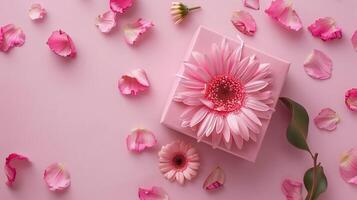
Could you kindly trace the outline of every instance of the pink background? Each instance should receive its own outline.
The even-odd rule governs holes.
[[[326,200],[354,200],[357,195],[357,188],[345,183],[338,174],[339,157],[342,152],[357,145],[356,123],[357,115],[347,110],[343,102],[345,90],[357,86],[357,53],[352,50],[350,38],[357,25],[356,0],[332,0],[294,1],[294,6],[306,27],[318,17],[333,16],[345,34],[342,40],[325,43],[311,36],[306,29],[297,33],[289,32],[280,27],[262,11],[271,1],[261,0],[262,10],[255,11],[244,8],[240,0],[209,1],[203,0],[185,1],[193,5],[198,4],[204,8],[192,14],[187,21],[179,26],[173,24],[168,13],[171,1],[155,0],[137,0],[134,7],[119,18],[119,28],[109,35],[101,34],[94,25],[94,17],[108,9],[108,0],[103,1],[85,0],[39,1],[49,12],[48,17],[41,23],[34,23],[26,15],[32,1],[1,0],[0,13],[0,24],[13,23],[23,28],[27,38],[24,47],[14,49],[8,54],[0,53],[0,165],[4,164],[5,158],[11,151],[28,155],[32,162],[31,166],[21,166],[15,187],[11,189],[6,186],[4,174],[0,179],[0,199],[42,200],[109,199],[137,199],[138,186],[149,187],[154,185],[163,187],[173,200],[184,199],[284,199],[280,189],[281,182],[286,176],[301,181],[304,171],[312,164],[306,153],[297,150],[287,143],[285,136],[287,114],[280,106],[274,115],[259,156],[255,164],[243,160],[223,152],[213,150],[206,144],[196,144],[202,156],[202,167],[197,178],[184,186],[169,182],[162,177],[157,166],[157,152],[159,148],[137,155],[126,151],[125,138],[132,128],[141,127],[150,129],[157,133],[160,146],[177,139],[195,142],[191,138],[176,133],[159,124],[160,117],[176,73],[179,67],[194,31],[201,24],[233,38],[238,33],[230,23],[231,12],[238,9],[248,10],[256,19],[259,31],[253,38],[243,36],[247,44],[292,62],[283,94],[292,98],[304,105],[312,118],[324,107],[331,107],[338,112],[342,120],[336,131],[330,134],[318,130],[311,123],[309,141],[313,151],[318,151],[329,181],[328,191],[320,198]],[[123,97],[117,90],[117,81],[121,74],[138,67],[145,68],[153,85],[148,93],[134,98]],[[314,47],[323,51],[334,60],[333,78],[325,81],[316,81],[306,75],[302,66],[304,60]],[[42,179],[43,170],[53,162],[62,162],[72,174],[72,185],[68,191],[58,194],[48,191]],[[52,31],[60,28],[71,35],[78,49],[78,56],[72,60],[64,59],[53,54],[45,43]],[[136,47],[130,47],[124,41],[120,26],[141,17],[153,20],[156,25]],[[201,188],[206,175],[219,164],[226,172],[227,180],[223,189],[209,194]]]

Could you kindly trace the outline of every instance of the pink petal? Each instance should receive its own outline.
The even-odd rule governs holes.
[[[76,54],[76,49],[74,44],[70,36],[64,32],[60,30],[58,31],[54,31],[48,39],[47,43],[50,49],[56,54],[63,57],[74,57]]]
[[[110,7],[113,12],[122,13],[124,13],[127,9],[131,7],[133,3],[133,0],[110,0]]]
[[[32,4],[29,10],[29,13],[28,13],[31,20],[39,20],[43,19],[46,15],[47,13],[46,11],[40,4],[36,3],[34,4]]]
[[[209,175],[206,179],[203,185],[203,188],[209,191],[212,190],[218,189],[218,188],[222,187],[225,181],[225,176],[224,172],[220,167],[216,167]]]
[[[318,37],[322,40],[325,41],[331,40],[338,39],[342,38],[342,32],[340,28],[339,28],[335,25],[335,21],[333,18],[329,17],[324,17],[326,18],[321,18],[317,20],[312,24],[308,27],[308,29],[311,33],[313,36]]]
[[[117,14],[114,12],[110,10],[106,12],[98,16],[97,15],[96,21],[96,25],[101,32],[106,33],[110,32],[117,24],[116,19]]]
[[[300,182],[294,181],[289,179],[285,179],[282,184],[282,191],[285,196],[287,200],[303,200],[302,193],[302,183]]]
[[[157,142],[155,135],[152,132],[145,129],[137,129],[133,131],[132,131],[130,135],[128,135],[126,140],[127,144],[127,147],[129,151],[140,152],[147,148],[153,147]]]
[[[332,131],[336,129],[339,122],[340,121],[339,117],[335,111],[329,108],[325,108],[321,110],[321,111],[314,119],[315,125],[320,129],[328,131]]]
[[[235,11],[232,16],[231,21],[236,28],[236,29],[245,34],[251,36],[255,34],[256,30],[256,23],[254,19],[248,12],[242,11]]]
[[[299,17],[296,12],[292,7],[292,5],[290,1],[284,0],[276,0],[271,3],[271,4],[269,8],[264,11],[268,14],[268,15],[274,19],[281,25],[286,28],[290,30],[299,31],[302,27],[302,23]]]
[[[11,24],[7,24],[7,25],[0,27],[0,51],[6,52],[10,50],[13,47],[18,47],[22,46],[25,42],[25,35],[21,28],[17,27],[14,26],[16,25]]]
[[[16,169],[12,166],[12,162],[17,160],[21,160],[29,162],[29,159],[26,157],[25,156],[14,153],[11,153],[6,159],[4,170],[7,178],[7,182],[5,183],[9,186],[13,186],[12,185],[15,180],[16,176]]]
[[[140,36],[140,35],[144,34],[147,30],[154,26],[154,25],[151,21],[147,21],[140,18],[136,22],[127,24],[124,28],[124,33],[126,41],[128,44],[132,45],[136,43]]]
[[[70,175],[68,171],[66,171],[63,165],[58,163],[54,163],[48,167],[47,168],[44,173],[44,180],[46,183],[50,191],[60,191],[65,189],[69,187],[71,183]]]
[[[352,148],[347,152],[343,153],[342,157],[341,158],[339,169],[341,177],[348,183],[352,184],[357,185],[357,150],[356,148]]]
[[[308,56],[304,64],[304,69],[305,71],[310,77],[321,80],[328,79],[331,77],[332,67],[333,64],[331,59],[325,54],[322,52],[318,50],[314,49],[312,53]]]
[[[352,111],[357,111],[357,88],[353,88],[351,89],[346,92],[345,99],[345,103],[348,108]]]
[[[355,31],[351,39],[352,44],[355,51],[357,51],[357,31]]]
[[[137,69],[130,72],[131,73],[122,76],[120,80],[119,79],[118,87],[120,91],[123,95],[137,95],[138,92],[146,91],[149,87],[150,86],[146,73],[143,69]]]
[[[259,10],[260,9],[260,5],[259,0],[244,0],[244,5],[249,8],[251,8],[255,10]]]
[[[138,192],[139,198],[141,200],[167,200],[169,199],[168,195],[162,188],[153,186],[155,187],[150,188],[152,189],[149,189],[139,188]]]

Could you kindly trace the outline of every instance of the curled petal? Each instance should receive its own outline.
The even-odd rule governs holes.
[[[15,181],[16,175],[16,169],[12,166],[12,162],[16,160],[20,160],[29,162],[29,159],[26,157],[25,156],[14,153],[11,153],[6,159],[5,166],[4,168],[7,179],[6,185],[7,184],[8,186],[12,186],[13,182]]]
[[[317,20],[312,24],[308,27],[308,29],[311,33],[313,36],[318,37],[322,40],[325,41],[331,40],[338,39],[342,38],[342,33],[341,29],[336,26],[335,23],[336,23],[334,19],[330,17],[324,17],[326,18],[321,18]]]
[[[304,69],[305,71],[310,77],[321,80],[328,79],[331,77],[332,67],[333,64],[331,59],[325,54],[321,51],[314,49],[312,53],[309,55],[305,61],[304,65]]]
[[[65,169],[63,165],[59,163],[55,163],[47,167],[47,168],[44,173],[44,180],[46,183],[50,191],[60,191],[65,189],[69,187],[71,183],[70,175],[68,171],[66,170]]]
[[[143,129],[137,129],[133,131],[132,131],[130,135],[128,135],[126,141],[127,143],[127,147],[129,151],[140,152],[147,148],[153,147],[157,142],[155,135],[151,132],[147,130]]]
[[[56,54],[63,57],[74,57],[76,54],[76,49],[74,44],[70,36],[66,33],[60,30],[58,31],[54,31],[48,39],[47,44],[52,51]]]
[[[138,192],[139,198],[141,200],[168,200],[169,198],[167,193],[160,187],[155,187],[155,186],[150,189],[139,188]]]
[[[346,92],[345,99],[345,103],[348,108],[352,111],[357,111],[357,88],[353,88],[351,89]]]
[[[13,47],[18,47],[22,46],[25,42],[25,35],[21,28],[17,27],[14,26],[16,25],[11,24],[7,24],[7,25],[0,27],[0,51],[6,52],[10,50]]]
[[[271,4],[269,8],[264,11],[268,14],[268,15],[274,19],[281,25],[286,28],[290,30],[299,31],[302,27],[302,23],[298,15],[294,9],[292,8],[292,4],[290,1],[286,0],[276,0],[271,3]]]
[[[110,10],[106,12],[98,16],[97,15],[96,21],[96,25],[101,32],[106,33],[110,32],[116,25],[117,24],[116,19],[117,21],[116,16],[117,14],[114,12]]]
[[[36,3],[34,4],[32,4],[29,10],[29,13],[28,13],[31,20],[39,20],[43,19],[46,15],[47,13],[46,11],[40,4]]]
[[[336,112],[333,110],[329,108],[324,108],[326,109],[322,109],[320,113],[314,119],[315,125],[320,129],[328,131],[332,131],[336,129],[337,127],[338,122],[339,124],[340,119]]]
[[[250,36],[254,35],[256,31],[256,23],[254,19],[248,12],[242,11],[235,11],[232,16],[231,21],[233,24],[237,29],[238,30],[243,33]]]
[[[285,179],[282,184],[282,191],[285,196],[287,200],[303,200],[302,193],[302,183],[300,182],[294,181],[289,179]]]
[[[122,76],[120,80],[119,79],[118,87],[120,91],[123,95],[137,95],[138,92],[146,91],[149,87],[150,86],[146,73],[143,69],[137,69],[130,72],[131,73]]]
[[[355,51],[357,51],[357,31],[355,31],[351,39],[352,44]]]
[[[357,150],[356,148],[352,148],[347,152],[343,153],[341,158],[340,163],[339,169],[341,177],[348,183],[352,184],[357,185]]]
[[[140,18],[136,22],[127,24],[124,28],[124,33],[126,41],[128,44],[132,45],[136,43],[140,36],[140,35],[144,34],[147,30],[154,26],[154,25],[151,21],[147,21]]]
[[[257,10],[261,9],[260,8],[260,5],[259,0],[244,0],[244,6],[245,6],[252,9]]]
[[[122,13],[123,13],[129,8],[133,5],[133,0],[110,0],[110,7],[113,12]]]
[[[219,188],[222,187],[225,181],[225,176],[224,172],[220,167],[216,167],[209,175],[206,179],[203,185],[203,188],[207,190],[214,190]]]

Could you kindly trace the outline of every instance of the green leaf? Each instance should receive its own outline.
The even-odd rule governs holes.
[[[296,147],[303,150],[310,151],[309,147],[306,141],[307,135],[308,135],[309,117],[307,112],[305,108],[301,105],[294,101],[290,99],[285,97],[281,97],[280,100],[287,106],[291,113],[291,120],[288,127],[287,132],[287,138],[290,143]]]
[[[326,191],[328,184],[327,179],[324,173],[323,167],[321,166],[316,166],[316,177],[314,186],[313,187],[314,172],[314,168],[309,168],[311,169],[307,170],[304,176],[304,183],[306,190],[307,188],[308,194],[305,200],[316,200],[319,196],[322,193]]]

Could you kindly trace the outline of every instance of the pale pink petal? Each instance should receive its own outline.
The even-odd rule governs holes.
[[[348,108],[352,111],[357,111],[357,88],[353,88],[351,89],[346,92],[345,99],[345,103]]]
[[[135,130],[131,132],[132,133],[128,135],[126,141],[128,150],[131,151],[138,152],[142,152],[144,149],[152,147],[155,145],[156,145],[157,141],[155,136],[151,131],[144,129],[135,129]]]
[[[118,87],[120,91],[123,95],[137,95],[139,91],[140,92],[146,91],[149,87],[150,86],[146,73],[143,69],[138,69],[131,71],[129,74],[123,75],[119,81],[118,86]]]
[[[25,156],[14,153],[13,153],[7,156],[4,169],[7,179],[7,181],[6,184],[11,187],[14,182],[16,177],[16,169],[17,168],[13,167],[12,162],[17,160],[21,160],[29,162],[29,159],[26,157]]]
[[[286,0],[276,0],[271,3],[271,4],[269,8],[264,11],[268,14],[268,15],[274,19],[281,25],[286,28],[290,30],[298,31],[302,28],[302,24],[301,20],[296,12],[292,7],[292,3],[290,1]]]
[[[317,20],[312,24],[308,27],[308,29],[311,33],[313,36],[318,37],[322,40],[325,41],[331,40],[338,39],[342,38],[342,33],[341,29],[336,26],[335,23],[336,23],[334,19],[330,17],[324,17],[326,18],[321,18]]]
[[[232,16],[231,21],[236,28],[236,29],[245,34],[251,36],[255,34],[256,30],[256,23],[254,19],[248,12],[244,11],[235,11]]]
[[[123,13],[129,8],[133,5],[133,0],[110,0],[110,7],[113,12],[122,13]]]
[[[48,187],[50,191],[60,191],[65,189],[69,187],[71,183],[70,175],[68,171],[66,170],[62,164],[58,163],[54,163],[48,167],[47,168],[44,173],[44,180]]]
[[[336,112],[330,108],[323,108],[320,113],[314,118],[314,122],[316,126],[320,129],[328,131],[332,131],[336,129],[337,127],[338,122],[339,124],[340,119]]]
[[[203,188],[206,190],[214,190],[219,188],[222,187],[225,181],[225,176],[224,172],[220,167],[216,167],[209,175],[206,179],[203,185]]]
[[[22,46],[25,42],[25,35],[21,28],[17,27],[14,26],[16,25],[11,24],[7,24],[7,25],[0,27],[0,51],[6,52],[10,50],[13,47],[18,47]]]
[[[352,184],[357,185],[357,148],[352,148],[347,152],[343,153],[341,159],[339,169],[341,177],[348,183]]]
[[[169,200],[168,194],[160,187],[155,187],[155,186],[150,189],[139,188],[138,192],[139,198],[141,200]]]
[[[332,69],[333,64],[331,59],[324,53],[321,51],[314,49],[312,53],[309,55],[305,61],[304,65],[304,69],[307,74],[311,77],[317,79],[323,80],[328,79],[331,77]]]
[[[47,44],[52,51],[56,54],[63,57],[74,57],[76,54],[76,49],[74,44],[70,36],[66,33],[61,30],[57,31],[54,31],[48,39]]]
[[[355,31],[351,39],[352,44],[355,51],[357,51],[357,31]]]
[[[140,18],[136,22],[127,24],[124,28],[124,34],[126,42],[131,45],[135,44],[142,34],[143,34],[152,27],[155,25],[150,21],[147,21]]]
[[[282,191],[286,198],[286,200],[303,200],[302,193],[302,183],[300,182],[294,181],[289,179],[285,179],[282,184]]]
[[[101,32],[106,33],[110,32],[116,25],[117,24],[116,20],[117,20],[116,13],[110,10],[106,12],[98,16],[97,16],[96,20],[96,24],[95,24]]]
[[[259,10],[260,9],[260,5],[259,1],[261,0],[244,0],[244,5],[247,7],[255,10]]]
[[[47,13],[45,9],[40,5],[42,4],[34,3],[36,4],[32,4],[29,10],[29,13],[28,13],[31,20],[40,20],[44,18],[45,17]]]

